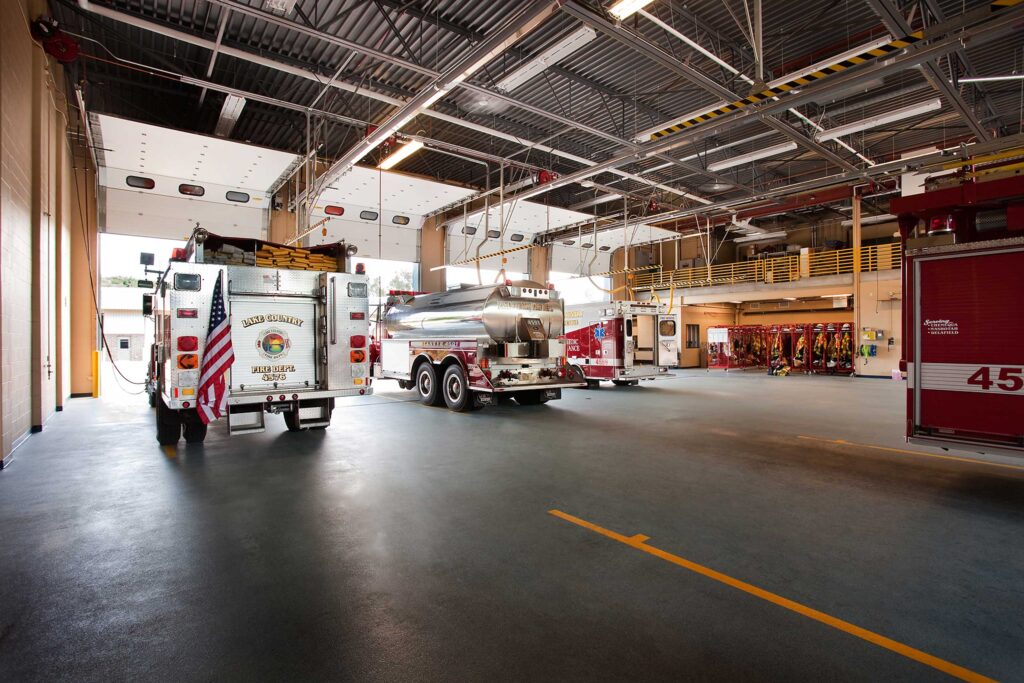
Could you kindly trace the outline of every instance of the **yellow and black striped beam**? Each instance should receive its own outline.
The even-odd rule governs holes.
[[[699,116],[686,120],[665,128],[652,134],[650,140],[657,140],[718,117],[768,100],[850,68],[879,58],[888,56],[924,39],[924,31],[917,31],[860,54],[824,67],[819,70],[728,104]],[[995,0],[989,3],[989,8],[993,12],[1017,5],[1024,0]]]
[[[431,271],[439,270],[444,268],[464,265],[474,263],[498,256],[503,256],[507,254],[534,248],[541,245],[530,243],[513,247],[472,258],[467,259],[432,268]]]

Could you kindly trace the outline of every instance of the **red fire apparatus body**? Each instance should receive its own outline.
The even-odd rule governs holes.
[[[650,302],[616,302],[609,304],[587,304],[568,307],[566,314],[566,350],[569,363],[581,369],[591,386],[610,379],[616,386],[637,385],[642,380],[651,380],[661,377],[669,377],[668,368],[678,365],[678,328],[677,315],[668,313],[668,304]]]
[[[986,452],[1024,453],[1024,317],[1021,313],[1021,301],[1024,296],[1024,177],[1011,177],[985,182],[971,182],[892,200],[891,209],[898,217],[905,242],[904,275],[903,351],[908,380],[907,411],[907,437],[910,442]]]

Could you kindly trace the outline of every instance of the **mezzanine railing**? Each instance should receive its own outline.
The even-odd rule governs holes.
[[[753,283],[777,284],[809,278],[850,273],[854,272],[856,259],[854,248],[811,253],[805,256],[791,255],[733,263],[672,270],[637,273],[631,286],[634,289],[653,289],[688,288],[732,284]],[[860,250],[860,272],[868,272],[901,268],[900,243],[863,246]]]

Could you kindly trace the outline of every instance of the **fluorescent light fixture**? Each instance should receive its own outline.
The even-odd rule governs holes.
[[[715,172],[750,163],[762,159],[793,151],[797,149],[797,143],[791,142],[771,147],[765,148],[710,164],[708,170]]]
[[[625,19],[650,4],[654,0],[619,0],[611,6],[608,11],[619,20]]]
[[[1008,74],[1010,75],[988,76],[966,76],[958,78],[958,82],[963,83],[994,82],[1003,81],[1024,80],[1024,74]]]
[[[824,299],[843,298],[852,296],[852,293],[844,293],[840,294],[836,294],[822,295],[820,298]]]
[[[736,244],[757,242],[781,239],[785,238],[787,234],[785,231],[777,231],[777,232],[749,235],[736,238],[733,240]]]
[[[424,146],[422,142],[414,140],[406,143],[395,151],[380,163],[378,167],[383,170],[389,170],[413,154]]]
[[[215,127],[214,134],[219,137],[229,137],[246,103],[246,98],[228,94],[225,98]]]
[[[889,123],[935,111],[942,107],[942,101],[937,98],[919,104],[891,111],[887,113],[820,132],[814,137],[819,141],[825,141],[832,140]]]
[[[794,297],[783,297],[783,300],[788,301],[794,301],[797,299]]]
[[[536,56],[497,82],[497,87],[502,91],[511,92],[549,67],[557,63],[596,38],[596,31],[588,26],[583,26],[567,35],[542,51]]]

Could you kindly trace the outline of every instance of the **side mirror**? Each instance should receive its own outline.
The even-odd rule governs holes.
[[[142,312],[144,316],[149,316],[153,314],[153,294],[144,294],[142,304]]]
[[[154,263],[154,254],[150,253],[142,252],[140,255],[140,264],[146,266],[152,266]]]

